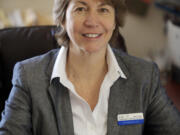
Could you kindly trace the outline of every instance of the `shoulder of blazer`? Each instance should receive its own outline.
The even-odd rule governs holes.
[[[48,52],[34,57],[21,61],[20,63],[24,65],[29,65],[30,66],[31,64],[35,64],[38,63],[36,64],[40,63],[43,64],[41,63],[47,62],[51,59],[55,57],[55,59],[59,51],[59,47],[58,49],[53,49],[49,51]]]
[[[26,72],[27,76],[34,76],[34,78],[37,77],[46,77],[50,78],[53,68],[56,58],[60,49],[53,49],[46,53],[38,56],[33,57],[29,59],[23,60],[25,61],[18,62],[19,66],[20,64],[22,68],[23,67],[24,72]]]
[[[149,75],[151,74],[153,69],[155,69],[153,68],[158,66],[153,62],[151,61],[147,61],[143,59],[139,58],[129,55],[126,53],[120,50],[114,49],[113,47],[113,51],[114,53],[116,58],[119,65],[122,69],[123,72],[125,72],[125,74],[129,76],[129,75],[136,76],[145,75],[143,76]]]

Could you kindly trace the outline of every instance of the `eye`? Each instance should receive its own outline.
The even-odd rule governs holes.
[[[105,8],[101,8],[98,10],[102,13],[108,13],[109,11],[109,9]]]
[[[80,12],[82,12],[86,10],[84,7],[79,7],[75,9],[75,11]]]

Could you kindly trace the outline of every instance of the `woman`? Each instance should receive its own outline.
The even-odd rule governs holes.
[[[53,50],[45,54],[16,64],[12,81],[13,87],[5,108],[0,125],[0,135],[51,135],[74,135],[83,135],[87,134],[92,135],[141,135],[146,134],[159,135],[179,135],[180,115],[171,103],[167,97],[164,90],[161,86],[159,80],[159,75],[157,67],[153,64],[130,56],[120,51],[112,50],[108,43],[115,38],[118,27],[123,25],[123,18],[126,12],[126,9],[124,0],[55,0],[54,15],[56,22],[62,29],[57,35],[59,44],[63,44],[62,49]]]

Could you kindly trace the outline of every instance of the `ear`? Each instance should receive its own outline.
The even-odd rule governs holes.
[[[59,26],[61,29],[62,30],[66,29],[65,28],[65,24],[59,24]]]
[[[59,25],[64,29],[66,28],[66,21],[65,20]]]

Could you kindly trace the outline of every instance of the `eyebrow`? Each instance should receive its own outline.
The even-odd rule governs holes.
[[[101,3],[103,2],[101,2],[98,6],[98,7],[107,6],[105,5],[111,6],[113,5],[111,5],[106,2]],[[80,1],[75,2],[78,3],[82,4],[86,6],[88,6],[88,4],[86,2]]]
[[[79,3],[84,5],[87,6],[87,3],[86,3],[82,1],[78,1],[75,3]]]

